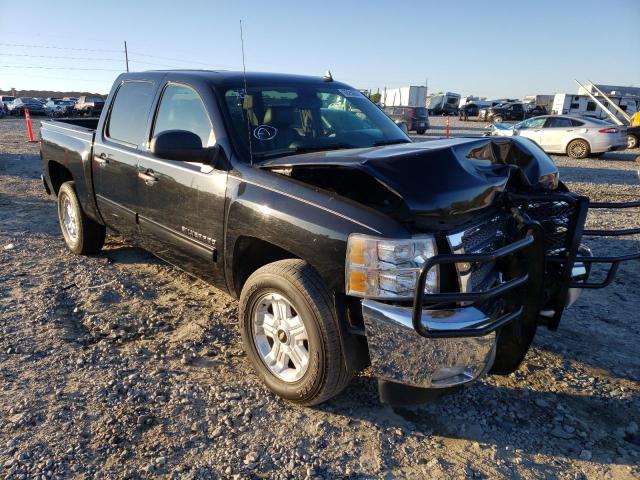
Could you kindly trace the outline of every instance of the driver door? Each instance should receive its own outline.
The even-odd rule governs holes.
[[[224,284],[222,259],[223,225],[227,172],[201,163],[159,158],[148,151],[138,159],[139,221],[142,239],[146,247],[161,258],[215,284]],[[167,130],[184,130],[194,133],[200,137],[203,147],[212,147],[215,143],[211,119],[205,104],[196,89],[188,85],[169,82],[165,86],[160,98],[151,132],[151,138]]]

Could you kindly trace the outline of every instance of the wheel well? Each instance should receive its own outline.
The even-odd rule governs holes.
[[[66,167],[54,161],[49,161],[48,166],[49,176],[53,190],[56,196],[58,192],[63,183],[73,180],[71,173]]]
[[[565,146],[565,153],[568,149],[569,145],[573,142],[577,140],[581,140],[588,144],[589,152],[591,152],[591,145],[589,141],[585,138],[581,137],[575,137],[568,141]]]
[[[299,257],[284,249],[266,241],[253,237],[240,237],[236,242],[234,250],[233,263],[233,274],[235,294],[238,298],[244,284],[250,275],[258,269],[267,264],[280,260]]]

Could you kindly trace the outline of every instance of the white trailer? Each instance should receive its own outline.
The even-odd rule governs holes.
[[[609,119],[609,114],[602,109],[589,95],[585,95],[566,93],[555,94],[552,109],[552,114],[562,114],[581,115],[604,119]],[[630,116],[640,110],[640,100],[633,97],[622,97],[608,96],[608,99],[620,107],[626,114]],[[626,122],[626,118],[618,112],[615,112],[615,116]],[[604,97],[594,96],[604,103],[608,103]]]
[[[458,108],[460,103],[461,95],[456,93],[450,92],[440,92],[429,96],[427,99],[426,105],[429,110],[435,110],[442,109],[446,106],[454,108]]]
[[[533,95],[525,96],[522,101],[526,104],[531,106],[531,108],[537,106],[541,106],[545,108],[548,112],[552,110],[555,95],[539,94],[541,95]]]
[[[397,106],[420,107],[425,107],[427,95],[427,86],[408,86],[391,89],[387,89],[383,91],[381,102],[384,106]]]

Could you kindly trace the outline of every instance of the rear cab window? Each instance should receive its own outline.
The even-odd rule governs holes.
[[[143,81],[124,81],[119,88],[113,102],[105,130],[105,136],[111,140],[135,148],[139,147],[144,142],[149,110],[153,99],[154,87],[153,82]]]

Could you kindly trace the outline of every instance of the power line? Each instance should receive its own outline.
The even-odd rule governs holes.
[[[62,50],[81,51],[103,52],[116,53],[122,53],[122,50],[104,49],[94,49],[71,47],[62,47],[46,45],[24,44],[0,43],[0,46],[18,47],[33,48],[41,48]]]
[[[25,54],[10,54],[0,53],[0,57],[2,56],[15,57],[38,58],[63,59],[69,60],[98,61],[107,61],[120,62],[123,60],[120,58],[110,58],[88,57],[64,56],[37,55]],[[140,60],[129,58],[130,63],[131,62],[155,66],[159,66],[171,68],[180,68],[175,66],[171,65],[157,63]],[[185,61],[185,63],[189,63],[189,61]]]
[[[71,80],[81,82],[90,82],[95,84],[97,81],[94,79],[72,77],[68,76],[64,77],[59,76],[41,75],[20,74],[20,78],[40,78],[44,79],[67,80]]]
[[[33,69],[56,70],[72,70],[95,71],[105,71],[120,72],[123,70],[117,69],[91,68],[69,67],[46,66],[36,65],[0,65],[0,67],[5,68],[26,68]]]
[[[39,58],[63,59],[76,60],[114,61],[122,62],[121,58],[116,59],[114,58],[85,57],[68,56],[42,55],[20,54],[4,53],[0,53],[0,56],[20,57]]]
[[[138,52],[131,51],[130,53],[136,55],[144,57],[155,58],[186,63],[195,63],[203,65],[210,66],[211,64],[207,62],[203,62],[199,61],[184,59],[180,59],[172,57],[168,57],[148,54],[145,54]]]

